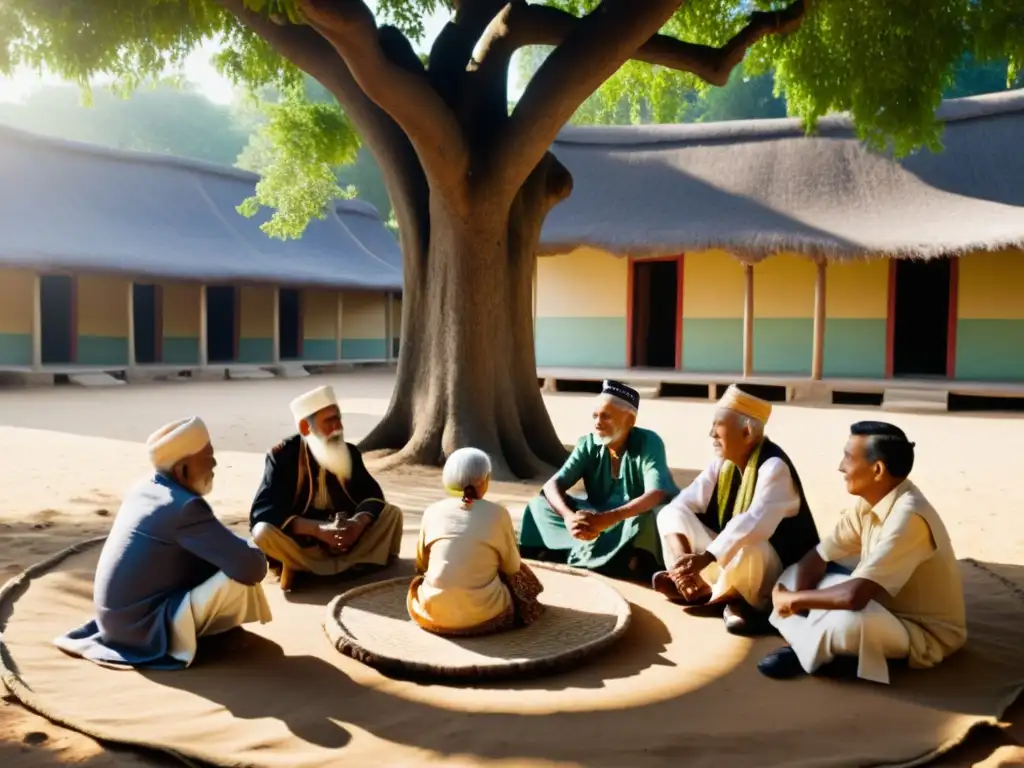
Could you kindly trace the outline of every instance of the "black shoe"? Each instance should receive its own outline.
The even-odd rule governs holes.
[[[725,607],[723,615],[726,631],[733,635],[749,637],[779,635],[778,631],[771,625],[768,619],[770,614],[759,611],[742,601],[731,603]]]
[[[819,667],[814,674],[817,676],[834,679],[856,679],[858,676],[859,658],[855,656],[836,656],[832,661]]]
[[[757,664],[758,670],[767,677],[780,680],[797,678],[806,675],[795,652],[791,647],[785,646],[769,654]]]

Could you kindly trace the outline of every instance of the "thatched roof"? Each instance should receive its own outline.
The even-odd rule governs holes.
[[[183,279],[213,282],[251,282],[378,290],[401,290],[402,280],[401,252],[395,238],[386,230],[374,206],[360,201],[340,201],[326,220],[313,220],[301,240],[273,240],[258,229],[271,216],[268,210],[246,220],[234,208],[253,192],[258,176],[231,168],[175,157],[120,151],[38,136],[9,128],[0,128],[0,266],[124,273],[154,279]]]
[[[817,136],[807,137],[798,119],[786,119],[664,126],[571,127],[564,130],[552,150],[574,175],[574,194],[551,212],[542,233],[542,253],[561,253],[585,244],[623,255],[665,255],[716,246],[753,259],[781,251],[849,256],[870,254],[927,257],[1024,245],[1024,90],[946,101],[938,114],[944,122],[943,153],[919,152],[899,162],[866,149],[856,138],[846,117],[822,119]]]

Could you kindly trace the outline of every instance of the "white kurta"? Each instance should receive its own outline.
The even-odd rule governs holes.
[[[710,553],[717,560],[701,574],[712,586],[712,601],[737,594],[752,606],[767,610],[771,603],[771,590],[782,571],[782,563],[769,541],[783,519],[797,515],[800,507],[800,498],[787,465],[778,458],[769,458],[759,468],[752,501],[747,511],[731,519],[717,535],[701,522],[697,515],[705,513],[716,493],[718,476],[725,461],[716,458],[698,477],[658,514],[657,523],[660,536],[681,535],[686,537],[695,554]]]
[[[262,585],[247,586],[231,579],[223,572],[218,572],[188,593],[177,610],[172,622],[169,655],[189,666],[195,658],[199,637],[221,634],[241,625],[254,622],[267,623],[273,618]]]

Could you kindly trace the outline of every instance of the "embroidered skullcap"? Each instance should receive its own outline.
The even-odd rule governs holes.
[[[333,388],[329,386],[322,386],[298,397],[291,401],[290,408],[296,423],[301,422],[327,407],[338,405]]]
[[[639,393],[634,389],[620,382],[612,380],[604,380],[602,387],[601,396],[609,402],[619,407],[632,413],[637,413],[639,405]]]
[[[146,442],[147,448],[152,465],[159,471],[167,471],[180,461],[201,452],[210,442],[210,435],[204,423],[198,416],[179,420],[162,427],[150,435]]]
[[[772,408],[770,403],[747,393],[740,389],[735,385],[730,385],[718,404],[719,408],[731,410],[765,424],[771,416]]]

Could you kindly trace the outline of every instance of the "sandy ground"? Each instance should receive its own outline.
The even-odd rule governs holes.
[[[332,383],[341,397],[348,439],[359,440],[385,412],[393,380],[385,373],[351,373],[300,380],[165,383],[92,390],[70,387],[0,391],[0,482],[4,502],[0,512],[0,579],[6,579],[70,543],[105,531],[125,489],[149,468],[141,444],[154,428],[185,415],[201,415],[212,431],[220,465],[211,504],[228,524],[244,531],[250,502],[261,476],[264,452],[293,431],[287,404],[292,397],[321,383]],[[913,477],[945,517],[958,554],[991,562],[1024,564],[1024,487],[1019,484],[1024,446],[1024,418],[1000,414],[963,415],[880,414],[877,409],[778,406],[774,412],[768,433],[790,453],[798,468],[820,527],[825,531],[848,502],[837,469],[848,425],[857,419],[883,417],[900,424],[917,443],[918,461]],[[74,764],[91,767],[174,764],[159,756],[106,749],[90,739],[49,724],[5,698],[0,706],[0,765],[16,768]],[[664,399],[644,401],[638,424],[657,430],[665,439],[670,463],[682,478],[691,476],[711,459],[707,431],[713,406],[706,402]],[[1017,703],[1007,715],[1007,730],[980,733],[936,765],[1024,765],[1024,705]],[[409,523],[418,524],[418,511],[438,497],[438,472],[417,470],[379,475],[386,492],[409,513]],[[547,404],[563,441],[570,443],[589,426],[590,395],[549,394]],[[537,486],[501,483],[491,493],[518,514]]]

